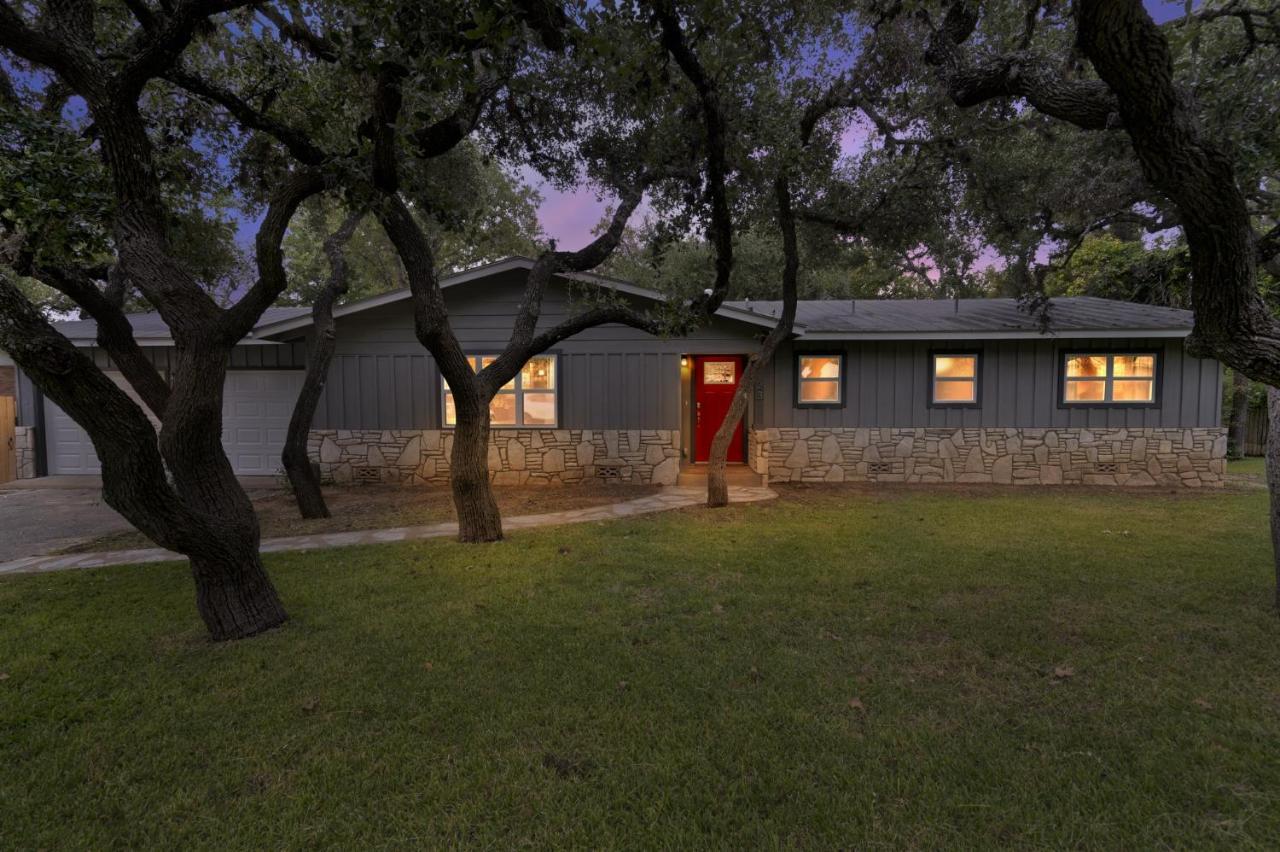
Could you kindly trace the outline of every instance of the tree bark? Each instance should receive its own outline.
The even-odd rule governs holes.
[[[1244,458],[1247,433],[1249,391],[1251,383],[1248,377],[1238,370],[1234,370],[1233,375],[1231,419],[1229,425],[1229,458]]]
[[[1268,387],[1268,409],[1269,431],[1266,452],[1266,473],[1269,495],[1271,536],[1273,548],[1273,557],[1276,580],[1273,605],[1280,611],[1280,390],[1275,387]]]
[[[1189,248],[1194,328],[1186,343],[1189,354],[1213,357],[1259,381],[1280,384],[1280,324],[1265,303],[1257,285],[1258,254],[1270,251],[1253,232],[1246,200],[1237,181],[1231,151],[1203,127],[1190,95],[1175,83],[1173,57],[1167,38],[1139,0],[1079,0],[1073,5],[1077,26],[1077,47],[1089,59],[1101,80],[1068,79],[1056,66],[1024,51],[993,57],[975,49],[972,58],[959,48],[976,31],[981,5],[975,0],[952,0],[926,51],[925,59],[941,71],[952,101],[965,108],[996,98],[1024,97],[1039,111],[1089,129],[1124,128],[1147,182],[1174,203]]]
[[[257,551],[256,535],[252,547],[227,548],[225,552],[217,552],[211,546],[189,557],[197,592],[196,597],[197,609],[213,641],[223,641],[248,638],[284,623],[287,615]]]
[[[318,475],[307,452],[308,437],[318,403],[325,386],[336,343],[336,329],[333,314],[334,302],[348,291],[349,285],[343,248],[361,219],[361,214],[353,214],[344,221],[340,228],[326,239],[324,248],[331,268],[330,277],[313,306],[313,347],[308,360],[304,382],[292,413],[282,457],[282,463],[290,482],[301,516],[306,519],[329,518],[330,514],[324,499]]]
[[[450,477],[451,487],[459,528],[459,541],[469,543],[495,542],[503,538],[502,521],[489,478],[488,460],[490,425],[488,401],[483,394],[466,389],[451,390],[454,396],[457,424],[453,434]]]
[[[165,424],[159,438],[142,409],[41,316],[0,269],[0,344],[44,392],[88,432],[103,466],[103,500],[156,543],[187,556],[191,561],[199,613],[214,640],[245,638],[281,624],[288,618],[257,554],[260,532],[250,501],[239,486],[219,442],[222,386],[226,353],[213,347],[195,357],[179,355],[177,372],[185,378],[165,407]]]
[[[750,356],[728,410],[713,439],[709,457],[707,506],[714,508],[727,506],[729,502],[726,477],[727,453],[735,431],[747,408],[748,397],[761,370],[769,364],[780,343],[791,335],[797,306],[797,277],[799,265],[794,216],[791,206],[789,183],[785,177],[779,177],[775,183],[778,219],[783,238],[784,259],[783,282],[783,310],[778,322],[765,338],[759,350]]]

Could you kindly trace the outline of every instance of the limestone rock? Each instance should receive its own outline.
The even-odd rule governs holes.
[[[679,474],[680,467],[678,458],[674,457],[664,459],[654,467],[651,477],[652,484],[659,485],[674,485],[677,481]]]
[[[785,463],[786,467],[791,469],[798,470],[802,469],[808,466],[809,459],[807,442],[803,441],[796,441]]]
[[[565,470],[565,463],[564,450],[557,448],[545,451],[542,461],[542,468],[544,472],[551,473],[557,473]]]
[[[662,462],[665,457],[665,452],[663,446],[656,444],[651,444],[646,447],[645,460],[645,464],[656,465]]]
[[[996,459],[992,467],[992,480],[998,484],[1010,484],[1012,481],[1012,472],[1013,458],[1009,454]]]
[[[507,452],[508,467],[514,471],[523,471],[526,467],[526,451],[524,445],[516,438],[511,438],[508,441]]]
[[[823,439],[821,451],[821,460],[826,463],[833,464],[840,462],[842,458],[840,448],[836,437],[832,434],[828,434]]]
[[[420,462],[421,454],[421,439],[417,436],[410,438],[401,452],[396,462],[397,466],[416,468]]]
[[[576,454],[578,465],[582,467],[589,467],[594,463],[595,449],[594,444],[584,440],[582,443],[578,444]]]
[[[323,438],[320,448],[320,461],[326,463],[335,463],[341,460],[341,450],[331,437],[327,435]]]

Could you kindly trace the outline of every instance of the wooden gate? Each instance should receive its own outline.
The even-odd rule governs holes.
[[[0,483],[10,482],[16,478],[15,428],[16,420],[15,399],[10,396],[0,396]]]
[[[1267,406],[1265,405],[1250,408],[1246,422],[1246,436],[1243,450],[1245,456],[1262,456],[1266,454],[1266,447],[1269,431]]]

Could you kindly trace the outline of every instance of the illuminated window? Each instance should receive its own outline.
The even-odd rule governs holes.
[[[810,405],[819,406],[826,405],[837,406],[843,404],[843,354],[814,355],[797,355],[797,403],[801,405]]]
[[[978,403],[978,368],[979,358],[978,354],[932,354],[932,402],[936,405],[973,405]]]
[[[556,376],[557,361],[554,355],[540,355],[532,358],[525,364],[515,378],[498,391],[490,402],[490,417],[492,426],[544,426],[553,427],[557,425],[557,398],[558,388]],[[442,400],[444,426],[456,426],[456,410],[452,394],[442,376]],[[497,356],[479,355],[468,357],[473,370],[478,371],[488,366]]]
[[[736,381],[736,375],[737,361],[707,361],[703,363],[703,384],[720,384],[733,385]]]
[[[1123,405],[1130,404],[1153,404],[1155,400],[1156,353],[1070,353],[1065,356],[1063,384],[1063,404]]]

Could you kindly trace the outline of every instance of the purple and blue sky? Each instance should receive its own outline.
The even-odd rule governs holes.
[[[543,197],[538,213],[539,221],[546,236],[555,239],[560,249],[569,250],[580,248],[593,238],[592,231],[600,222],[612,203],[612,198],[598,199],[594,189],[579,189],[574,191],[562,192],[538,183],[535,179],[533,183]],[[1145,6],[1156,22],[1162,23],[1185,13],[1185,5],[1179,0],[1144,0]],[[865,144],[867,128],[854,124],[843,136],[843,150],[848,154]],[[1195,0],[1193,6],[1199,6],[1199,0]]]

